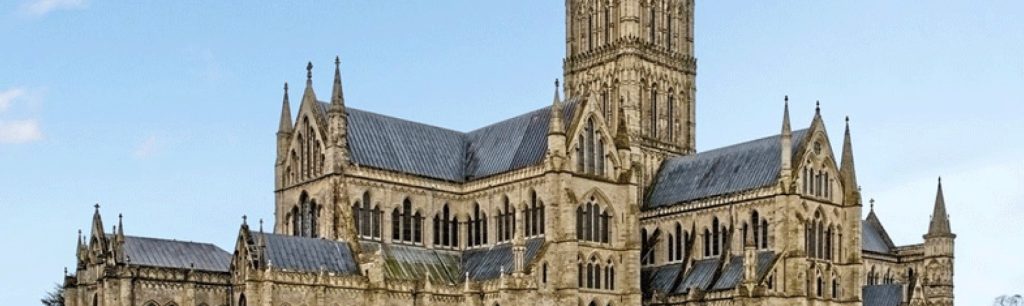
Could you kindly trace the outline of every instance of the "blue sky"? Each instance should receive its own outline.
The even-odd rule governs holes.
[[[341,55],[347,102],[351,106],[460,130],[469,130],[548,104],[553,79],[560,77],[564,27],[562,1],[346,1],[229,3],[204,1],[133,2],[90,0],[13,0],[0,3],[0,186],[0,231],[6,247],[0,258],[7,266],[0,275],[0,299],[10,304],[31,305],[61,277],[64,266],[73,267],[76,230],[88,228],[93,203],[100,202],[108,227],[123,212],[128,234],[213,242],[230,250],[242,214],[271,220],[274,144],[283,81],[301,89],[306,61],[314,61],[314,84],[322,97],[329,92],[332,59]],[[795,1],[701,1],[697,4],[696,49],[698,59],[697,146],[702,151],[778,132],[784,95],[790,95],[795,126],[807,126],[813,114],[817,99],[836,147],[841,144],[843,116],[851,116],[858,174],[866,198],[877,199],[876,211],[898,244],[918,243],[928,226],[937,176],[942,176],[957,246],[956,294],[960,303],[983,306],[999,294],[1024,293],[1024,262],[1020,261],[1024,231],[1017,216],[1024,214],[1024,120],[1024,2],[1018,1]]]

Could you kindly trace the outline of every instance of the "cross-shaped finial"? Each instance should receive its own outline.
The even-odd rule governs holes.
[[[873,210],[875,202],[875,201],[872,197],[869,201],[870,205],[870,209]]]
[[[559,80],[556,78],[554,82],[555,84],[556,90],[559,86]]]
[[[98,202],[94,204],[94,208],[97,210],[100,208],[100,204]]]
[[[307,80],[311,80],[312,74],[312,70],[313,66],[311,62],[312,61],[308,62],[306,69],[307,69]]]
[[[335,61],[336,67],[339,66],[340,66],[340,57],[338,56],[337,55]]]
[[[247,224],[247,215],[243,214],[242,218],[243,220],[243,224]]]
[[[816,100],[816,112],[820,112],[820,100]]]

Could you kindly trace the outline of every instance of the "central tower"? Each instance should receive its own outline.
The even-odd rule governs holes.
[[[694,0],[566,0],[566,57],[563,64],[566,94],[570,97],[581,97],[598,104],[611,132],[616,135],[620,120],[624,121],[633,151],[639,154],[644,169],[642,186],[647,186],[663,160],[668,156],[692,154],[695,149],[695,89],[696,61],[693,55],[693,18]]]

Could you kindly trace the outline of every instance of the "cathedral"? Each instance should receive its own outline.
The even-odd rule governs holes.
[[[819,107],[808,124],[790,123],[788,98],[780,99],[778,130],[765,131],[769,136],[702,152],[695,148],[695,113],[694,0],[567,1],[563,88],[556,80],[552,102],[538,101],[538,109],[466,133],[346,106],[339,59],[334,60],[333,89],[318,96],[312,85],[313,66],[310,62],[295,116],[285,83],[276,145],[274,222],[242,220],[230,251],[212,244],[128,235],[131,221],[118,217],[113,228],[106,228],[97,204],[89,233],[79,234],[75,268],[64,277],[64,298],[68,306],[256,306],[434,305],[469,306],[552,305],[607,306],[646,305],[953,305],[954,242],[940,182],[934,202],[907,203],[933,215],[920,244],[894,245],[869,199],[868,217],[862,219],[863,200],[856,177],[850,125],[847,119],[840,152],[835,152]]]

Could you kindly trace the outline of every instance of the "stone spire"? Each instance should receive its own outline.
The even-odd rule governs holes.
[[[340,58],[336,56],[335,61],[335,71],[334,76],[332,93],[331,100],[331,109],[339,108],[344,109],[344,97],[341,78],[340,67]]]
[[[933,212],[927,236],[935,237],[952,235],[947,212],[944,201],[943,191],[940,177],[938,181],[938,185],[935,203],[934,205]]]
[[[293,128],[290,103],[289,99],[288,90],[288,84],[286,81],[284,84],[284,92],[281,113],[279,124],[279,129],[278,131],[279,135],[284,134],[289,134],[292,132]]]
[[[860,198],[859,189],[856,177],[852,147],[851,132],[849,122],[849,117],[846,117],[846,122],[842,152],[840,171],[840,180],[843,185],[845,205],[856,205],[860,203]]]
[[[94,206],[95,209],[92,224],[92,235],[96,240],[96,241],[101,247],[100,249],[107,249],[106,239],[106,235],[105,233],[101,215],[99,209],[101,204],[97,203]]]
[[[780,179],[784,194],[793,190],[792,170],[792,133],[790,121],[788,102],[788,95],[784,97],[784,111],[780,141],[781,153],[781,160]]]

